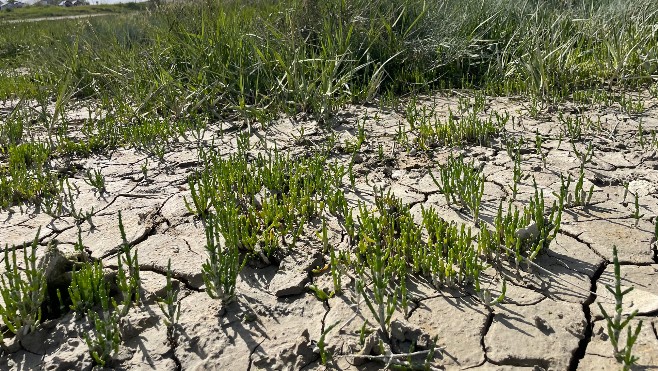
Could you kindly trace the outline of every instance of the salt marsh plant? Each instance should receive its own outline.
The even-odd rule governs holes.
[[[8,45],[28,45],[14,59],[26,64],[39,57],[38,87],[60,84],[77,87],[76,95],[82,97],[103,97],[109,104],[120,106],[119,100],[137,102],[138,109],[119,113],[118,122],[127,117],[136,123],[151,112],[179,120],[202,115],[211,118],[231,114],[246,119],[277,111],[295,112],[305,110],[322,116],[332,113],[339,105],[356,100],[369,100],[378,95],[391,96],[422,90],[428,86],[462,88],[481,87],[494,94],[524,93],[537,101],[564,98],[574,91],[599,90],[602,79],[619,88],[652,84],[655,15],[651,10],[655,4],[649,0],[622,4],[599,2],[593,5],[579,3],[568,6],[551,2],[534,5],[511,2],[483,4],[471,0],[459,3],[431,3],[409,0],[403,3],[384,1],[374,6],[368,1],[345,2],[332,0],[320,4],[292,1],[279,3],[255,2],[246,6],[238,2],[221,3],[168,4],[145,16],[121,18],[112,21],[92,20],[72,37],[69,25],[20,27],[2,39]],[[24,91],[9,94],[35,96],[35,83],[22,83]],[[60,70],[64,64],[72,73],[68,79],[62,79]],[[119,65],[132,72],[129,77],[113,67]],[[108,45],[108,50],[94,50],[93,45]],[[28,50],[47,50],[35,56]],[[50,37],[27,37],[31,33]],[[210,45],[225,45],[220,50]],[[19,40],[21,36],[34,41]]]
[[[165,318],[164,322],[167,329],[167,338],[171,346],[175,346],[176,342],[176,331],[178,320],[180,316],[180,304],[178,301],[179,288],[174,288],[172,281],[171,260],[169,258],[167,269],[167,281],[165,289],[165,297],[159,299],[158,304]]]
[[[593,159],[593,147],[591,142],[585,151],[579,151],[573,142],[572,147],[580,162],[579,170],[574,187],[574,193],[569,192],[571,185],[574,180],[570,173],[566,178],[560,173],[560,179],[561,183],[560,187],[560,191],[554,194],[565,207],[576,206],[586,206],[590,204],[594,189],[593,183],[587,191],[584,187],[585,175],[585,166]],[[626,196],[624,195],[624,201]]]
[[[99,313],[93,310],[88,310],[87,317],[92,325],[93,331],[93,337],[88,333],[84,333],[84,338],[91,356],[95,364],[104,367],[111,361],[113,356],[118,352],[121,341],[121,337],[119,327],[119,322],[120,316],[117,310],[110,310],[109,290],[105,292],[101,297],[101,309]],[[116,308],[116,303],[112,299],[112,305]]]
[[[508,113],[502,114],[495,112],[491,113],[485,118],[480,117],[483,105],[473,105],[472,109],[464,108],[462,112],[462,117],[458,118],[450,110],[446,115],[445,121],[441,120],[436,106],[418,105],[415,100],[411,100],[406,109],[406,119],[415,134],[414,143],[419,149],[427,151],[440,145],[447,146],[456,146],[466,144],[488,145],[492,139],[501,133],[504,129],[505,124],[509,121],[510,117]]]
[[[325,365],[330,360],[331,354],[326,350],[326,346],[325,339],[327,334],[341,322],[339,320],[328,327],[323,331],[317,344],[320,354],[320,364]]]
[[[36,253],[39,241],[39,233],[38,231],[31,245],[23,247],[23,260],[26,268],[20,268],[17,259],[17,251],[21,248],[5,246],[4,257],[5,271],[0,277],[0,293],[3,301],[0,305],[0,317],[11,332],[21,337],[36,329],[41,320],[41,306],[46,294],[46,277],[43,269],[38,263]]]
[[[7,151],[7,166],[0,167],[0,208],[7,208],[21,202],[29,201],[35,202],[43,198],[49,197],[57,192],[57,177],[51,170],[49,163],[50,151],[48,147],[45,143],[34,142],[30,143],[25,143],[10,146]]]
[[[221,237],[218,222],[213,216],[207,220],[205,225],[206,241],[206,250],[208,258],[202,267],[203,278],[206,288],[206,292],[211,298],[221,300],[223,304],[230,304],[235,298],[235,292],[238,275],[246,262],[246,257],[241,263],[238,236],[234,234],[225,234],[225,240],[224,247],[220,246]]]
[[[500,295],[494,299],[492,296],[491,291],[487,288],[482,290],[478,287],[475,288],[479,293],[480,298],[485,306],[492,307],[503,302],[506,296],[506,291],[507,287],[505,279],[503,279],[502,287]]]
[[[358,252],[366,252],[370,249],[384,249],[384,253],[396,259],[402,259],[405,263],[398,262],[399,274],[403,278],[408,272],[421,273],[437,286],[456,286],[477,283],[479,276],[485,265],[475,244],[475,237],[469,228],[444,221],[432,208],[428,209],[422,208],[422,225],[415,223],[408,206],[403,204],[400,200],[388,194],[377,196],[375,211],[370,211],[360,204],[359,215],[360,227],[356,238],[355,247]],[[405,294],[404,281],[400,281],[400,291]],[[404,305],[407,296],[402,295],[400,302]]]
[[[71,283],[68,289],[69,296],[72,302],[70,308],[79,314],[85,314],[96,305],[100,304],[104,300],[108,298],[102,298],[103,295],[107,295],[109,291],[104,275],[102,263],[100,261],[94,262],[89,262],[85,261],[79,269],[74,268],[71,274]]]
[[[546,160],[548,153],[543,151],[543,147],[544,139],[539,133],[537,130],[535,137],[535,145],[536,153],[540,158],[542,162],[544,168],[546,168]]]
[[[450,156],[446,164],[440,166],[440,181],[430,172],[433,181],[444,195],[448,204],[457,204],[468,209],[472,215],[474,223],[478,224],[479,218],[479,211],[484,189],[485,179],[480,170],[473,163],[465,163],[463,158]]]
[[[522,212],[510,202],[507,208],[507,212],[503,212],[502,200],[499,206],[497,214],[494,219],[492,232],[485,227],[480,234],[479,248],[481,252],[489,258],[498,260],[502,256],[513,256],[517,266],[524,261],[532,262],[540,252],[546,249],[557,234],[560,228],[562,213],[564,206],[560,200],[554,202],[547,215],[544,199],[543,190],[539,190],[535,182],[535,191],[528,206],[523,208]]]
[[[599,302],[598,304],[600,309],[606,321],[607,332],[613,349],[613,355],[618,362],[623,364],[623,370],[630,370],[633,365],[640,359],[632,354],[632,349],[639,335],[642,325],[642,321],[640,321],[633,331],[629,325],[630,321],[639,313],[637,309],[622,319],[623,307],[623,298],[634,289],[633,286],[622,290],[620,267],[617,251],[617,247],[613,246],[614,279],[615,281],[614,288],[608,285],[604,286],[615,298],[615,311],[612,317]],[[627,330],[626,345],[620,348],[620,336],[625,327]]]
[[[335,212],[346,208],[346,201],[339,186],[345,173],[345,166],[328,166],[324,153],[294,159],[287,155],[271,150],[259,155],[251,162],[244,153],[238,153],[225,158],[215,153],[207,152],[202,153],[203,170],[190,178],[190,187],[194,190],[193,205],[188,202],[188,207],[197,215],[214,218],[219,231],[226,241],[230,241],[241,251],[269,262],[272,254],[282,246],[294,245],[308,220],[319,215],[327,205]]]
[[[140,269],[138,259],[137,249],[133,252],[131,247],[127,240],[120,210],[118,216],[120,233],[122,242],[117,255],[117,262],[118,266],[117,270],[116,283],[122,295],[122,308],[119,315],[124,316],[129,310],[133,303],[139,303],[140,299],[140,277],[139,273]]]
[[[518,190],[518,185],[522,179],[523,175],[521,168],[522,157],[520,151],[520,147],[518,147],[512,158],[513,162],[513,174],[512,185],[509,186],[512,192],[512,199],[516,199],[517,194]]]
[[[565,116],[560,112],[558,115],[558,120],[562,127],[564,136],[568,138],[572,143],[581,141],[583,136],[584,126],[584,120],[580,115],[574,116]]]
[[[102,173],[98,168],[94,170],[88,170],[85,172],[85,176],[84,180],[87,184],[95,189],[102,194],[105,190],[105,178]]]
[[[379,244],[383,241],[375,240],[375,244],[367,248],[365,243],[359,246],[364,260],[356,266],[359,277],[356,282],[356,290],[363,298],[369,310],[377,322],[378,328],[385,341],[389,341],[390,324],[392,316],[404,300],[402,296],[406,294],[400,284],[407,278],[399,275],[400,269],[404,267],[405,262],[399,256],[393,255],[391,250]],[[366,282],[371,282],[368,286]]]

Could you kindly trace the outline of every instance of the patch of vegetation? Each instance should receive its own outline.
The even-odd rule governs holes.
[[[20,268],[17,259],[17,251],[21,248],[5,246],[4,254],[5,270],[0,277],[0,293],[3,302],[0,306],[0,317],[7,328],[13,333],[21,337],[36,329],[41,321],[41,306],[46,294],[46,279],[43,267],[37,264],[36,252],[39,241],[39,234],[38,232],[31,246],[23,246],[23,258],[24,268]]]
[[[12,9],[9,11],[4,11],[0,12],[0,23],[7,21],[21,21],[32,20],[42,18],[48,18],[65,17],[86,15],[107,14],[120,14],[128,12],[143,11],[148,7],[148,3],[127,3],[125,4],[116,4],[90,5],[70,7],[56,6],[43,6],[35,5]]]
[[[613,246],[614,279],[615,283],[614,288],[608,285],[604,287],[615,297],[615,310],[612,316],[598,303],[600,309],[606,321],[607,332],[611,344],[613,348],[613,354],[616,360],[623,365],[623,370],[630,370],[632,366],[636,364],[640,358],[632,354],[632,349],[638,337],[642,327],[643,322],[640,320],[634,330],[629,326],[630,321],[637,315],[638,309],[623,317],[623,298],[635,288],[631,287],[622,289],[621,280],[620,266],[617,253],[617,247]],[[620,335],[624,329],[627,329],[626,344],[621,347],[620,340]]]
[[[326,156],[318,154],[303,158],[294,159],[277,151],[269,151],[248,162],[246,152],[241,152],[224,158],[217,153],[205,151],[202,155],[203,169],[188,179],[192,196],[186,203],[190,212],[212,223],[223,236],[229,249],[236,248],[241,251],[251,254],[267,262],[281,246],[294,245],[301,234],[306,223],[312,218],[319,215],[328,199],[342,192],[328,179],[339,178],[325,167]]]

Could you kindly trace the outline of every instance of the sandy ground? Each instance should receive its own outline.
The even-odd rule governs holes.
[[[517,369],[521,368],[602,370],[617,369],[598,304],[611,311],[613,299],[603,285],[612,283],[612,245],[618,245],[624,285],[636,287],[626,299],[628,307],[640,311],[633,323],[644,322],[634,353],[640,357],[638,369],[658,369],[658,263],[654,227],[658,213],[658,147],[640,143],[638,128],[640,122],[645,133],[658,129],[658,101],[647,100],[645,113],[630,116],[615,108],[598,109],[564,105],[532,118],[523,101],[505,98],[489,99],[484,114],[506,111],[515,118],[506,125],[507,136],[526,139],[517,203],[527,202],[534,192],[532,175],[550,203],[560,186],[560,175],[577,177],[579,162],[568,139],[558,139],[563,129],[558,123],[557,115],[591,117],[601,124],[585,130],[579,151],[591,140],[595,155],[586,168],[585,189],[595,186],[591,205],[566,208],[560,233],[536,262],[542,269],[500,272],[488,270],[482,280],[495,295],[501,288],[501,276],[507,277],[507,297],[503,303],[489,308],[471,288],[441,289],[416,276],[407,283],[412,304],[407,315],[395,313],[396,341],[407,344],[422,337],[437,337],[440,349],[431,361],[432,367],[450,369]],[[375,323],[348,278],[344,279],[345,292],[322,303],[305,286],[332,287],[330,273],[314,274],[311,270],[328,262],[315,235],[319,224],[308,225],[307,237],[275,264],[264,267],[246,266],[238,278],[238,301],[225,307],[205,293],[200,268],[206,258],[204,228],[186,208],[183,197],[191,197],[186,179],[198,166],[198,148],[212,143],[224,154],[235,151],[239,128],[226,125],[223,136],[212,126],[198,140],[178,138],[161,163],[133,149],[118,149],[108,154],[74,161],[81,168],[102,170],[108,191],[99,195],[78,175],[68,180],[79,189],[74,197],[77,209],[94,210],[93,225],[66,217],[54,219],[29,207],[0,212],[0,242],[9,246],[31,242],[40,226],[40,253],[53,241],[64,251],[71,251],[80,231],[87,251],[110,268],[116,267],[116,250],[121,242],[116,214],[121,210],[128,239],[139,254],[144,301],[122,320],[122,345],[112,368],[120,369],[187,370],[322,369],[317,344],[324,330],[338,322],[325,339],[332,369],[381,369],[382,362],[356,362],[355,356],[362,348],[358,334],[365,320]],[[484,221],[493,217],[500,201],[510,199],[513,164],[500,138],[487,146],[434,149],[431,154],[416,149],[404,150],[394,140],[400,124],[412,141],[415,135],[400,112],[356,105],[342,111],[330,125],[282,119],[266,127],[255,127],[251,138],[252,152],[274,147],[297,155],[313,149],[335,131],[341,143],[357,136],[357,125],[365,122],[367,138],[356,165],[356,188],[344,185],[353,206],[359,200],[372,208],[374,201],[373,186],[388,190],[411,206],[412,213],[419,218],[421,206],[435,208],[444,219],[474,227],[470,215],[448,205],[428,175],[452,153],[482,163],[486,181],[481,214]],[[0,369],[90,369],[92,361],[82,336],[91,327],[69,313],[61,318],[47,320],[40,329],[18,342],[10,338],[0,360]],[[164,293],[166,267],[169,257],[180,294],[181,312],[177,344],[168,344],[164,322],[155,299]],[[441,118],[457,110],[457,98],[436,96],[417,103],[435,104]],[[330,222],[329,241],[335,246],[346,246],[346,233]],[[545,167],[533,147],[537,133],[544,138]],[[642,217],[635,223],[633,197],[638,194]],[[346,164],[351,156],[337,153],[335,159]],[[143,177],[142,166],[149,168],[147,177]],[[631,193],[624,199],[625,183]],[[298,137],[303,125],[304,141]]]

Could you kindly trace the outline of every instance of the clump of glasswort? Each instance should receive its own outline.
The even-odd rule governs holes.
[[[636,364],[639,358],[632,354],[632,349],[638,337],[642,327],[642,320],[638,323],[634,330],[628,326],[630,322],[638,313],[637,309],[622,319],[623,305],[623,297],[634,289],[633,286],[622,290],[621,279],[620,266],[617,253],[617,247],[613,245],[613,253],[614,275],[615,283],[614,288],[608,285],[604,286],[615,298],[615,310],[612,317],[599,302],[598,305],[606,321],[607,331],[610,342],[613,348],[613,354],[616,360],[623,365],[623,370],[630,370],[632,366]],[[626,346],[620,347],[620,335],[625,328],[627,329],[626,342]]]
[[[38,265],[36,253],[39,240],[39,231],[32,244],[23,248],[23,259],[26,265],[25,269],[20,269],[17,260],[17,247],[10,248],[6,245],[4,253],[5,271],[0,277],[0,291],[3,301],[0,305],[0,317],[9,330],[18,336],[23,336],[36,329],[41,321],[41,305],[46,295],[46,279],[43,268]]]

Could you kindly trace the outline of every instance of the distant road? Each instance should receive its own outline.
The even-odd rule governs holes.
[[[85,14],[81,15],[61,16],[44,17],[38,18],[21,19],[4,21],[0,20],[0,24],[4,23],[6,24],[17,23],[30,22],[34,22],[54,20],[63,20],[70,19],[87,18],[101,16],[115,15],[118,13],[100,13],[96,14]]]

